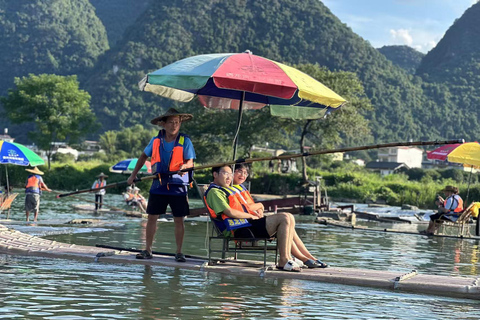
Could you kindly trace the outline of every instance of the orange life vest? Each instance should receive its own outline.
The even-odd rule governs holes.
[[[238,199],[236,195],[236,192],[228,188],[224,188],[213,183],[211,183],[209,187],[206,191],[204,195],[204,202],[209,212],[210,216],[212,220],[222,232],[225,232],[225,229],[233,233],[233,230],[238,228],[247,227],[251,225],[247,219],[230,218],[223,213],[219,217],[215,211],[208,205],[207,200],[207,196],[210,190],[214,188],[222,190],[225,194],[229,203],[230,208],[252,214]],[[220,219],[223,220],[224,224],[218,222]]]
[[[97,180],[95,183],[93,190],[94,189],[95,189],[103,187],[106,185],[106,181],[104,179],[103,181]]]
[[[40,193],[40,177],[37,175],[32,175],[28,177],[26,187],[26,193]]]
[[[245,199],[247,204],[251,204],[255,203],[255,202],[251,196],[251,195],[248,190],[244,185],[233,185],[233,189],[234,188],[240,191],[241,196]]]
[[[179,133],[175,141],[174,147],[172,151],[170,162],[168,167],[170,171],[178,171],[185,162],[183,156],[183,145],[185,140],[185,136],[183,134]],[[160,153],[161,144],[165,142],[163,140],[164,134],[164,130],[160,131],[158,136],[154,139],[151,159],[152,171],[153,171],[155,167],[155,172],[158,173],[160,172],[161,152]]]
[[[452,202],[455,201],[459,202],[458,203],[457,207],[453,210],[453,212],[458,213],[463,211],[463,200],[460,196],[456,195],[452,195]],[[447,198],[444,202],[443,205],[446,209]]]
[[[127,193],[125,194],[129,197],[125,199],[127,202],[134,200],[135,197],[134,194],[131,193]]]
[[[184,151],[183,146],[185,142],[186,135],[179,133],[175,141],[171,156],[170,161],[168,165],[168,170],[171,172],[180,170],[180,168],[186,161],[184,160],[183,151]],[[154,139],[152,149],[151,164],[152,168],[152,172],[157,173],[164,173],[161,164],[161,147],[164,142],[165,130],[160,130],[158,136]],[[182,176],[177,174],[171,175],[168,178],[167,187],[168,184],[185,185],[189,185],[193,178],[192,170]],[[165,178],[162,176],[160,179],[160,183],[162,183],[161,179]]]

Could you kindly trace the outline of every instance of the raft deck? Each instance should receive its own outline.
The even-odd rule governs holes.
[[[405,274],[398,272],[345,268],[330,267],[325,269],[305,269],[300,272],[289,272],[278,270],[273,267],[263,268],[263,262],[257,261],[226,261],[212,265],[209,265],[207,260],[200,257],[190,258],[184,263],[176,262],[170,255],[154,255],[153,259],[146,260],[136,259],[134,253],[127,251],[63,243],[44,239],[13,230],[0,225],[0,253],[68,259],[105,263],[113,263],[153,265],[194,270],[205,272],[213,272],[241,276],[307,280],[340,284],[381,288],[387,290],[398,290],[411,292],[480,300],[480,293],[479,278],[456,277],[421,274],[415,271]]]

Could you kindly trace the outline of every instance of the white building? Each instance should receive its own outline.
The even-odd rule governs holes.
[[[405,164],[409,168],[422,168],[423,150],[415,147],[392,147],[390,148],[379,149],[378,154],[378,162],[386,162],[401,163]]]

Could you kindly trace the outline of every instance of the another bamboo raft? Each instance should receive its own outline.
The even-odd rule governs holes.
[[[262,262],[256,261],[230,261],[209,265],[207,260],[201,257],[189,258],[186,263],[176,262],[170,255],[156,255],[150,260],[140,260],[135,258],[135,254],[129,251],[125,251],[63,243],[44,239],[13,230],[0,224],[0,253],[7,254],[25,255],[79,260],[103,263],[144,264],[196,270],[203,272],[214,272],[242,276],[296,279],[380,288],[387,290],[395,290],[480,300],[480,293],[479,278],[456,277],[422,274],[415,271],[407,273],[347,268],[305,269],[297,273],[278,270],[271,266],[265,269]]]

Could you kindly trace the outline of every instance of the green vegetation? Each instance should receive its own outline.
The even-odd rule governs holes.
[[[21,78],[15,78],[16,89],[9,90],[8,96],[0,98],[9,119],[14,123],[28,123],[33,130],[29,130],[28,137],[41,148],[47,151],[49,169],[52,152],[53,142],[62,141],[76,142],[96,128],[95,117],[89,105],[91,95],[80,89],[76,76],[62,76],[42,74],[38,76],[33,75]]]
[[[122,37],[126,29],[133,24],[140,14],[144,12],[150,0],[90,0],[91,4],[95,7],[95,12],[102,22],[106,29],[110,45],[111,46],[115,45]]]
[[[411,47],[404,45],[392,45],[388,46],[383,46],[377,50],[382,54],[395,65],[400,67],[405,70],[410,74],[415,74],[417,67],[421,64],[422,59],[425,55]]]
[[[6,94],[8,89],[14,85],[14,78],[35,74],[52,73],[60,75],[70,75],[75,74],[81,77],[89,73],[94,66],[99,56],[109,49],[106,32],[104,27],[96,15],[93,7],[88,0],[33,0],[29,1],[5,0],[0,0],[0,75],[0,95]],[[19,126],[10,126],[10,132],[22,143],[27,142],[26,132],[30,131],[29,127],[24,124]],[[6,127],[8,123],[6,117],[0,116],[0,127]]]

